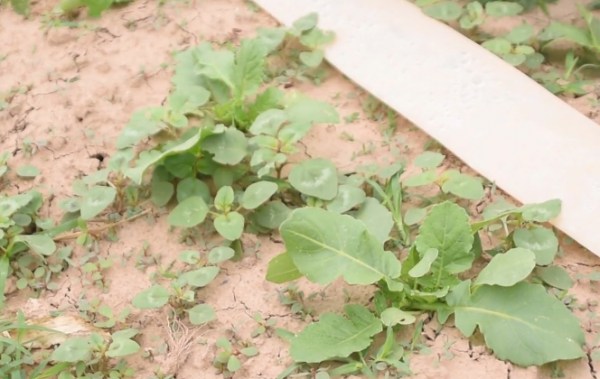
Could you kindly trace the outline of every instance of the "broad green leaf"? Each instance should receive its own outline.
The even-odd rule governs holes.
[[[373,336],[383,330],[381,321],[377,318],[366,308],[360,305],[352,304],[344,307],[347,318],[338,314],[326,313],[321,315],[319,322],[309,324],[298,334],[293,337],[291,341],[290,354],[295,361],[310,363],[318,363],[334,358],[345,358],[356,352],[361,351],[371,345]]]
[[[132,115],[130,121],[123,129],[116,142],[117,149],[124,149],[135,145],[145,138],[157,133],[165,127],[163,120],[166,116],[166,112],[165,108],[159,107],[150,107],[135,111]]]
[[[319,284],[326,285],[341,276],[350,284],[372,284],[385,277],[394,278],[400,276],[400,263],[391,252],[384,251],[382,244],[368,231],[364,223],[349,216],[341,215],[318,208],[302,208],[294,211],[289,219],[282,224],[280,229],[286,248],[298,270],[310,280]]]
[[[265,134],[269,136],[275,136],[281,126],[288,120],[286,112],[284,110],[276,109],[270,109],[260,114],[259,114],[249,129],[250,133],[256,136],[261,134]]]
[[[204,287],[211,283],[216,277],[220,271],[219,267],[213,266],[207,266],[194,270],[186,272],[181,276],[185,281],[187,283],[195,287]]]
[[[394,224],[393,218],[391,213],[385,206],[381,205],[379,201],[370,197],[365,199],[356,213],[355,218],[363,222],[370,233],[383,245],[390,237],[390,233]]]
[[[307,47],[312,50],[315,50],[319,47],[331,43],[335,38],[335,34],[330,31],[324,31],[318,28],[315,28],[302,35],[299,40],[301,44]]]
[[[201,48],[197,47],[192,47],[179,52],[174,55],[176,62],[174,66],[175,72],[171,79],[171,81],[176,89],[184,89],[190,87],[201,86],[203,83],[203,78],[196,74],[196,60],[195,56]]]
[[[233,188],[229,186],[222,186],[218,191],[215,197],[214,204],[217,209],[221,211],[227,211],[233,203],[235,199]]]
[[[224,246],[221,246],[214,248],[209,252],[208,257],[208,261],[212,264],[216,264],[230,259],[234,257],[235,252],[232,248]]]
[[[204,42],[195,49],[194,52],[197,64],[196,72],[200,75],[205,76],[210,79],[219,81],[225,84],[232,89],[235,87],[234,82],[234,53],[226,49],[214,51],[209,42]]]
[[[30,165],[23,165],[25,166],[20,166],[16,171],[18,176],[24,178],[34,178],[41,174],[41,170],[38,168],[34,166]]]
[[[265,63],[265,58],[268,53],[267,46],[263,43],[261,39],[255,38],[251,39],[243,39],[236,53],[236,62],[233,73],[234,94],[236,98],[243,99],[254,94],[259,89],[263,82],[263,67]]]
[[[140,345],[136,342],[130,339],[124,338],[119,338],[113,340],[109,346],[109,347],[105,354],[109,357],[113,358],[117,357],[121,357],[131,355],[137,353],[140,349]]]
[[[311,68],[318,67],[322,62],[324,58],[324,51],[320,49],[318,49],[308,52],[301,52],[299,56],[300,59],[302,63]]]
[[[400,309],[393,307],[388,308],[381,313],[381,319],[382,323],[386,326],[394,326],[399,324],[402,325],[408,325],[413,323],[417,320],[414,315],[405,312]]]
[[[337,195],[331,202],[327,204],[327,210],[338,213],[344,213],[361,204],[365,201],[366,195],[364,191],[360,188],[353,186],[344,184],[339,186]]]
[[[141,185],[144,173],[147,169],[161,160],[173,154],[178,154],[189,150],[194,147],[204,138],[213,134],[214,130],[208,130],[204,128],[198,130],[198,132],[188,139],[171,147],[165,151],[161,153],[157,151],[145,152],[140,153],[140,157],[135,168],[128,168],[123,170],[124,174],[137,184]],[[216,128],[214,129],[221,130]]]
[[[442,163],[445,158],[445,155],[435,152],[427,151],[415,157],[413,161],[413,165],[425,169],[433,169],[438,167]]]
[[[517,247],[509,250],[505,253],[495,255],[485,268],[479,274],[474,285],[496,285],[504,287],[510,287],[521,281],[526,279],[531,273],[535,267],[535,256],[533,252],[527,249]]]
[[[50,357],[51,360],[59,362],[67,362],[74,363],[80,361],[85,361],[89,356],[91,348],[89,344],[88,339],[83,337],[75,337],[65,341],[58,346],[52,353]]]
[[[86,175],[82,180],[85,184],[89,185],[93,185],[107,182],[108,177],[110,173],[110,169],[104,169],[96,171],[90,175]]]
[[[207,89],[201,86],[189,86],[184,89],[177,89],[172,93],[170,94],[168,99],[171,109],[186,114],[192,112],[197,111],[199,107],[207,103],[210,98],[211,94]]]
[[[17,241],[21,241],[27,244],[30,249],[39,254],[45,256],[49,256],[53,254],[56,250],[56,246],[54,241],[50,236],[43,234],[38,235],[20,235],[14,238]]]
[[[485,8],[487,15],[495,17],[513,16],[519,14],[524,10],[523,6],[515,2],[501,1],[493,1],[485,4]]]
[[[487,41],[483,42],[481,46],[497,55],[504,55],[509,53],[512,51],[512,47],[511,42],[504,38],[494,38]]]
[[[194,173],[194,167],[197,161],[197,159],[195,155],[188,152],[184,152],[178,154],[172,155],[165,158],[164,162],[164,166],[168,171],[171,174],[175,177],[179,178],[183,178],[192,177]]]
[[[115,339],[131,339],[135,337],[135,336],[139,334],[139,329],[131,328],[127,329],[125,329],[113,332],[112,334],[112,338]]]
[[[269,262],[266,276],[266,280],[276,284],[280,284],[292,281],[301,278],[303,275],[299,272],[292,259],[291,255],[286,252],[280,254],[275,257]]]
[[[282,106],[282,100],[284,99],[285,93],[283,90],[276,87],[271,86],[261,93],[256,96],[254,103],[248,104],[248,111],[250,115],[250,119],[255,119],[258,115],[271,109],[278,108]]]
[[[520,44],[527,41],[531,39],[535,33],[535,29],[530,25],[524,23],[510,30],[510,32],[503,37],[510,42],[514,44]]]
[[[217,318],[216,313],[210,305],[206,304],[199,304],[186,311],[187,311],[189,316],[190,322],[193,325],[200,325],[205,324],[216,319]]]
[[[545,56],[541,54],[536,52],[535,53],[528,55],[527,54],[526,60],[524,63],[527,68],[532,69],[536,69],[540,67],[545,60]]]
[[[269,53],[273,51],[278,47],[279,47],[285,38],[286,32],[285,28],[270,28],[258,27],[257,30],[257,38],[260,39],[262,43],[265,47]]]
[[[446,180],[442,186],[442,190],[447,193],[451,193],[462,198],[472,200],[480,200],[485,194],[484,188],[480,181],[473,177],[462,173],[459,173],[451,176],[448,180]]]
[[[14,214],[20,207],[20,204],[16,201],[15,201],[14,197],[10,197],[12,198],[0,198],[0,217],[7,218]]]
[[[335,107],[326,102],[309,98],[301,94],[296,94],[296,97],[291,100],[285,110],[288,118],[292,124],[311,123],[339,123],[340,121],[339,115]]]
[[[227,365],[227,370],[231,372],[235,372],[241,368],[241,363],[238,357],[234,355],[231,355],[228,360]]]
[[[205,203],[210,203],[212,199],[208,185],[202,181],[196,178],[192,177],[188,177],[180,181],[177,186],[177,195],[176,193],[177,201],[180,203],[191,197],[201,197]]]
[[[250,357],[258,355],[259,352],[258,348],[254,346],[250,346],[242,349],[239,351],[245,356]]]
[[[542,32],[538,34],[537,39],[541,41],[550,41],[562,38],[566,39],[586,47],[593,48],[593,44],[588,31],[574,25],[552,21],[549,26],[545,28]]]
[[[439,253],[437,249],[431,248],[424,253],[422,257],[419,261],[408,273],[411,277],[415,278],[419,278],[426,275],[430,270],[433,263],[437,258]]]
[[[318,20],[318,14],[314,12],[312,12],[296,20],[292,25],[294,29],[300,32],[303,32],[308,31],[316,27]]]
[[[218,233],[226,239],[231,241],[236,240],[240,238],[243,232],[244,226],[244,217],[240,213],[236,212],[230,212],[226,215],[220,215],[214,219],[214,226]]]
[[[456,3],[452,1],[442,1],[429,6],[423,8],[423,12],[427,15],[431,17],[439,20],[448,21],[456,20],[461,16],[462,12],[462,8]]]
[[[88,220],[95,217],[107,208],[114,200],[117,193],[115,188],[103,186],[94,186],[88,190],[80,204],[81,218],[84,220]]]
[[[407,178],[403,180],[403,185],[407,187],[414,187],[426,185],[433,183],[437,177],[437,172],[434,170],[428,170],[411,177]]]
[[[518,229],[513,232],[513,241],[516,247],[518,247],[530,250],[535,254],[535,260],[537,265],[542,265],[544,266],[552,263],[558,251],[559,242],[556,236],[552,230],[541,227],[540,228],[528,229]]]
[[[247,140],[244,133],[234,127],[231,127],[226,129],[224,133],[215,134],[207,137],[202,143],[202,149],[211,153],[214,154],[213,160],[216,162],[227,165],[235,165],[241,162],[247,153]]]
[[[430,249],[437,249],[439,253],[438,257],[432,265],[432,271],[439,281],[443,272],[454,274],[462,272],[470,268],[473,261],[474,257],[471,251],[474,239],[469,222],[469,217],[466,211],[459,206],[450,202],[446,201],[432,207],[428,215],[423,222],[419,229],[419,234],[415,241],[416,247],[420,254],[423,255]]]
[[[191,265],[195,265],[199,261],[200,257],[200,253],[198,251],[192,250],[186,250],[179,253],[178,259],[182,261]]]
[[[547,284],[551,286],[562,290],[566,290],[570,289],[573,285],[573,281],[568,272],[564,268],[557,266],[551,266],[549,267],[544,267],[540,269],[540,276],[543,281]]]
[[[135,308],[142,309],[152,309],[159,308],[167,304],[170,295],[167,289],[160,285],[156,284],[151,287],[141,292],[134,296],[132,300],[132,304]]]
[[[196,226],[204,221],[209,210],[206,204],[202,198],[198,196],[194,196],[188,198],[176,206],[171,212],[168,217],[168,223],[172,226],[188,228]]]
[[[338,192],[338,187],[337,170],[333,162],[329,160],[321,158],[314,158],[300,163],[292,168],[289,175],[289,182],[294,188],[303,194],[321,199],[326,201],[333,200],[336,196]]]
[[[585,338],[580,326],[578,318],[565,307],[562,302],[546,291],[543,286],[520,282],[512,287],[490,286],[485,285],[479,288],[471,295],[469,291],[469,280],[454,288],[446,298],[449,305],[455,309],[455,325],[466,337],[470,337],[478,325],[485,338],[486,344],[500,360],[508,360],[520,366],[539,366],[553,361],[577,359],[585,355],[581,347],[585,344]]]
[[[273,182],[263,181],[259,181],[254,183],[247,187],[243,194],[242,201],[242,205],[245,209],[252,210],[257,208],[271,198],[275,193],[278,189],[278,185]]]
[[[404,223],[409,226],[415,225],[422,221],[425,217],[427,214],[427,209],[425,208],[409,208],[406,212],[404,216]]]
[[[151,199],[154,204],[159,207],[163,207],[169,202],[172,197],[174,193],[174,187],[171,182],[161,181],[153,181],[151,189]]]
[[[525,221],[546,222],[558,216],[561,210],[562,202],[558,199],[553,199],[542,203],[536,204],[530,204],[522,206],[519,210],[522,212],[522,216]]]
[[[502,58],[508,63],[515,67],[516,67],[522,64],[526,61],[526,56],[523,54],[518,54],[508,53],[510,54],[506,54],[502,55]]]
[[[270,229],[275,229],[279,228],[281,224],[288,218],[291,213],[291,211],[285,204],[280,201],[271,201],[260,208],[256,213],[256,221],[263,227]]]

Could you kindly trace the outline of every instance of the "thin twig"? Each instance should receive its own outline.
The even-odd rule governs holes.
[[[132,221],[146,214],[150,213],[151,209],[149,208],[137,214],[126,219],[121,220],[117,222],[104,225],[100,227],[86,231],[83,231],[66,234],[55,237],[53,240],[57,242],[67,240],[78,238],[80,236],[85,233],[93,234],[101,232],[115,227],[119,225],[127,222]]]

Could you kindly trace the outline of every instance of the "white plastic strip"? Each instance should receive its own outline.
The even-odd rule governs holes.
[[[319,13],[319,27],[336,32],[336,42],[325,51],[328,61],[362,87],[393,108],[440,142],[473,168],[523,203],[539,202],[554,198],[563,200],[563,211],[553,224],[600,257],[600,127],[517,70],[449,27],[425,16],[418,8],[403,0],[255,0],[258,4],[284,24],[290,25],[297,19],[311,12]]]

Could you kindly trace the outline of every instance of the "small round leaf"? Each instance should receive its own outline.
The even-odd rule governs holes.
[[[109,357],[121,357],[137,353],[140,349],[140,345],[136,342],[131,339],[122,338],[116,339],[110,344],[108,349],[105,354]]]
[[[258,207],[268,200],[278,189],[277,183],[265,181],[261,181],[252,184],[247,187],[243,195],[242,201],[242,205],[245,209],[252,210]]]
[[[458,4],[453,1],[443,1],[423,8],[423,12],[427,15],[433,18],[444,21],[450,21],[458,19],[462,13],[462,8]]]
[[[34,166],[30,165],[26,165],[19,167],[17,170],[17,174],[19,177],[26,178],[34,178],[38,176],[41,172],[40,169]]]
[[[103,186],[94,186],[88,190],[85,194],[80,206],[81,216],[82,220],[88,220],[96,216],[106,209],[114,200],[117,193],[115,188]]]
[[[192,196],[177,205],[169,215],[167,220],[171,226],[190,228],[196,226],[204,221],[208,212],[208,207],[202,198],[198,196]]]
[[[226,239],[231,241],[236,240],[240,238],[243,232],[244,226],[244,217],[240,213],[236,212],[231,212],[226,215],[221,215],[214,219],[214,226],[218,233]]]
[[[214,248],[209,252],[208,257],[209,263],[214,264],[222,262],[231,259],[235,255],[235,251],[232,248],[224,246],[221,246]]]
[[[170,296],[168,290],[164,287],[160,285],[153,285],[153,286],[137,294],[132,300],[132,304],[135,308],[142,309],[150,309],[159,308],[165,305],[168,301]]]
[[[199,304],[188,310],[187,310],[191,324],[195,325],[199,325],[207,323],[216,319],[216,314],[213,308],[206,304]]]

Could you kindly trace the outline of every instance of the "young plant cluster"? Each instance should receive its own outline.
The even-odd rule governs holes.
[[[558,240],[552,230],[541,225],[559,214],[561,205],[558,200],[518,207],[499,201],[491,203],[485,210],[483,220],[472,224],[466,210],[455,202],[461,198],[473,199],[483,197],[482,183],[464,174],[452,172],[437,176],[434,170],[445,156],[427,152],[415,160],[425,171],[409,177],[402,176],[403,167],[386,168],[371,177],[328,175],[329,167],[323,165],[304,178],[302,191],[309,192],[315,199],[312,206],[294,210],[279,228],[286,250],[270,262],[267,277],[270,282],[285,283],[302,277],[321,285],[328,285],[340,277],[350,285],[374,286],[376,290],[371,309],[359,304],[349,304],[344,307],[345,315],[331,313],[321,314],[318,322],[312,323],[296,334],[280,333],[291,342],[290,352],[298,367],[332,361],[343,363],[334,373],[361,374],[374,379],[381,370],[395,374],[409,374],[408,353],[395,337],[398,329],[417,323],[420,314],[435,312],[440,323],[445,323],[453,314],[455,326],[468,338],[478,331],[484,335],[487,346],[501,359],[523,366],[540,365],[558,360],[579,358],[583,356],[584,335],[577,319],[551,289],[547,290],[541,283],[564,290],[566,271],[552,263],[558,250]],[[476,276],[467,272],[484,256],[480,233],[504,233],[500,245],[486,252],[492,259]],[[415,195],[408,192],[412,187],[433,184],[439,187],[438,195],[421,200],[424,206],[416,208],[407,202]],[[343,207],[321,206],[342,190],[348,200]],[[384,332],[384,345],[374,342]],[[312,164],[308,161],[296,167]]]
[[[463,6],[454,1],[417,1],[416,4],[422,7],[424,13],[431,17],[452,25],[485,48],[500,57],[513,66],[521,68],[537,81],[554,94],[571,94],[579,96],[589,93],[587,88],[592,82],[583,78],[582,70],[598,67],[600,52],[598,25],[600,25],[600,19],[593,16],[589,10],[581,6],[578,7],[586,26],[581,27],[553,20],[547,27],[536,33],[534,27],[524,22],[502,35],[493,36],[483,32],[481,28],[488,17],[496,17],[515,16],[531,8],[531,4],[520,2],[498,1],[473,1]],[[566,56],[564,64],[564,73],[560,74],[554,68],[549,72],[541,70],[541,66],[546,60],[545,52],[552,43],[561,40],[567,40],[580,49],[578,57],[573,49]],[[540,1],[539,5],[546,11],[546,2]]]

